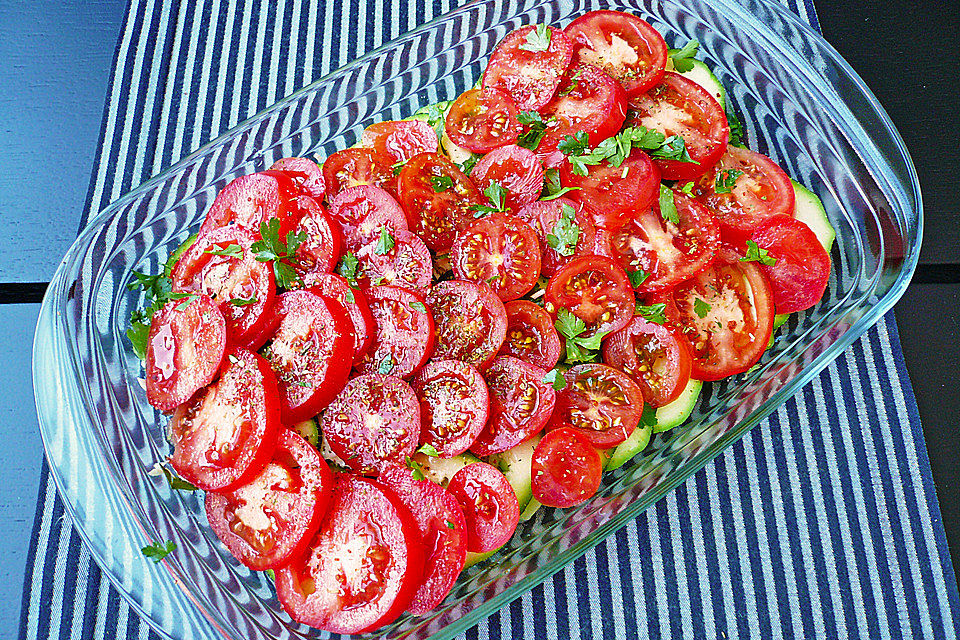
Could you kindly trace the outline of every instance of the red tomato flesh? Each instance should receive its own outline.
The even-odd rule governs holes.
[[[436,132],[427,122],[416,120],[402,120],[400,121],[388,121],[376,123],[366,128],[361,137],[362,146],[372,148],[393,160],[392,164],[406,161],[420,153],[436,153],[440,147]]]
[[[316,162],[307,158],[292,157],[278,160],[271,166],[270,170],[283,172],[291,178],[302,194],[310,196],[320,201],[324,199],[326,191],[322,170]]]
[[[203,236],[219,228],[233,225],[251,230],[259,236],[260,224],[272,218],[280,220],[279,236],[285,239],[288,232],[294,229],[301,214],[299,209],[293,202],[299,191],[290,176],[280,171],[266,171],[239,177],[232,181],[219,193],[211,206],[198,235]]]
[[[484,192],[491,184],[496,183],[508,191],[504,199],[504,207],[515,213],[524,206],[538,199],[543,188],[544,180],[544,171],[534,152],[514,144],[510,144],[498,148],[488,153],[476,163],[469,178]]]
[[[542,155],[556,150],[558,145],[565,136],[574,135],[579,131],[587,132],[591,148],[605,139],[617,133],[625,121],[627,109],[627,98],[621,85],[606,73],[593,65],[573,65],[565,74],[559,92],[541,111],[547,123],[547,131],[537,150]]]
[[[486,282],[502,300],[507,301],[519,298],[532,289],[540,274],[540,249],[536,232],[524,221],[511,215],[494,214],[476,221],[460,234],[452,248],[451,259],[454,272],[458,278],[476,282]]]
[[[425,294],[430,288],[433,272],[433,262],[428,247],[419,237],[408,231],[387,231],[383,237],[387,242],[379,237],[358,248],[355,254],[359,262],[357,273],[357,282],[361,288],[383,285],[392,285],[405,288]]]
[[[522,47],[530,47],[529,38],[537,26],[526,26],[518,29],[509,34],[498,44],[491,57],[483,77],[483,87],[500,89],[508,93],[521,110],[539,109],[548,103],[555,93],[560,83],[562,74],[570,64],[573,48],[571,42],[562,31],[549,26],[549,44],[545,50],[527,50]]]
[[[505,304],[508,324],[505,341],[498,354],[512,356],[546,370],[552,369],[559,360],[562,349],[560,338],[553,324],[553,319],[543,308],[528,300],[515,300]]]
[[[593,255],[577,258],[569,263],[548,281],[545,297],[547,311],[556,319],[560,308],[565,308],[585,322],[586,330],[580,335],[585,338],[599,334],[613,332],[625,326],[633,315],[635,304],[635,295],[626,274],[621,266],[609,257]]]
[[[328,198],[335,196],[347,188],[365,185],[379,186],[391,192],[395,192],[396,180],[392,167],[394,163],[392,157],[369,148],[355,147],[336,152],[327,158],[322,169]]]
[[[534,498],[546,506],[563,508],[581,504],[595,495],[599,487],[602,473],[602,461],[596,449],[575,430],[568,428],[560,428],[546,434],[536,446],[531,462],[531,484]]]
[[[305,285],[318,295],[335,300],[345,308],[353,325],[354,344],[353,349],[353,364],[358,365],[369,350],[372,344],[375,332],[375,322],[364,293],[358,289],[352,289],[346,280],[338,275],[326,274],[313,274],[305,279]]]
[[[618,445],[628,438],[637,426],[643,411],[644,402],[641,390],[625,373],[604,364],[581,364],[570,369],[563,375],[567,385],[557,393],[556,409],[549,425],[550,430],[566,427],[571,428],[592,445],[599,448],[608,448]]]
[[[538,234],[541,251],[541,274],[549,278],[576,257],[593,254],[597,230],[589,214],[582,205],[564,197],[560,197],[549,201],[540,201],[529,204],[519,212],[518,216],[532,226]],[[573,242],[562,233],[566,225],[561,222],[565,215],[569,216],[571,209],[573,213],[572,224],[576,227],[575,236],[577,241]],[[547,236],[553,236],[557,240],[552,240]]]
[[[451,359],[462,360],[482,370],[496,355],[505,339],[507,323],[506,311],[502,302],[486,284],[457,280],[440,282],[433,286],[427,300],[435,324],[436,338],[433,357],[437,360]]]
[[[440,360],[427,363],[410,382],[419,401],[422,419],[421,432],[421,441],[434,447],[441,457],[452,457],[467,450],[483,428],[488,418],[489,398],[486,383],[478,370],[470,364],[455,360]]]
[[[407,221],[402,209],[392,195],[380,187],[366,185],[348,188],[342,191],[330,200],[329,216],[340,225],[344,246],[347,250],[355,251],[360,247],[379,238],[382,228],[394,231],[407,230]]]
[[[627,373],[640,388],[645,402],[656,408],[662,407],[678,397],[690,379],[692,360],[687,342],[676,330],[668,326],[650,322],[639,316],[635,316],[628,325],[608,336],[603,345],[603,358],[605,363]]]
[[[767,277],[771,285],[776,313],[793,313],[813,307],[822,298],[829,280],[831,268],[830,258],[812,230],[803,222],[789,216],[777,215],[769,218],[752,235],[759,248],[768,250],[769,256],[776,261],[773,265],[760,264],[760,268]]]
[[[587,167],[587,176],[582,176],[574,172],[569,162],[564,162],[561,169],[564,185],[578,189],[567,194],[569,198],[581,203],[592,215],[597,227],[615,229],[627,223],[637,212],[648,209],[658,197],[661,177],[660,171],[647,154],[641,150],[635,148],[618,169],[605,162]]]
[[[357,367],[361,373],[383,373],[401,377],[408,377],[421,367],[434,350],[434,324],[430,311],[425,305],[423,295],[394,286],[379,286],[366,289],[366,297],[375,325],[373,343],[370,350]]]
[[[320,201],[310,196],[298,196],[296,202],[303,212],[295,231],[305,233],[305,239],[297,246],[293,265],[301,279],[309,273],[329,273],[334,269],[340,256],[342,241],[340,229],[332,223]]]
[[[480,553],[495,550],[507,542],[513,534],[519,520],[519,507],[516,496],[511,486],[503,474],[493,466],[482,462],[477,462],[464,467],[454,474],[447,487],[447,491],[454,496],[461,506],[466,520],[467,547],[470,552]]]
[[[517,117],[519,110],[509,95],[497,89],[488,88],[483,90],[473,89],[462,93],[452,104],[445,120],[445,130],[452,143],[476,153],[486,153],[506,144],[515,142],[522,129]]]

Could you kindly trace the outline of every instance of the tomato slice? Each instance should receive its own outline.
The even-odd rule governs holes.
[[[306,237],[297,247],[293,265],[301,279],[309,273],[329,273],[334,269],[340,256],[342,242],[340,229],[332,223],[320,201],[312,197],[304,195],[296,198],[296,203],[304,213],[296,228],[296,232],[303,232]]]
[[[769,282],[757,264],[736,262],[736,257],[719,256],[714,265],[672,290],[651,296],[650,303],[665,302],[668,317],[690,344],[693,358],[691,377],[701,380],[716,380],[747,371],[759,360],[769,343],[774,317],[773,293]]]
[[[486,456],[505,451],[515,446],[541,430],[550,418],[556,402],[556,393],[550,384],[543,382],[546,370],[511,356],[498,356],[484,372],[490,395],[490,406],[489,417],[483,430],[469,449],[478,456]]]
[[[486,153],[506,144],[514,142],[523,129],[517,118],[519,110],[511,97],[503,91],[493,88],[481,89],[471,89],[461,94],[452,104],[445,120],[445,130],[451,141],[455,144],[476,153]]]
[[[561,353],[561,342],[550,315],[536,304],[528,300],[515,300],[505,304],[508,324],[505,341],[498,354],[512,356],[546,370],[552,369],[558,363]]]
[[[643,293],[672,287],[707,267],[712,261],[720,242],[720,232],[711,215],[700,203],[678,191],[673,191],[679,224],[675,224],[662,216],[659,204],[656,200],[650,209],[639,214],[621,228],[614,230],[600,230],[594,250],[599,254],[616,259],[626,271],[642,271],[649,274],[637,289]]]
[[[402,209],[392,195],[380,187],[368,185],[362,185],[344,189],[330,200],[329,214],[332,219],[339,224],[343,239],[343,245],[347,250],[355,251],[360,247],[379,238],[382,227],[392,231],[407,231],[407,221]]]
[[[424,544],[425,564],[421,582],[407,609],[409,613],[415,616],[423,615],[438,606],[451,590],[465,563],[467,548],[467,534],[466,521],[463,510],[455,497],[442,487],[429,480],[415,480],[411,470],[403,466],[386,463],[378,479],[398,496],[408,508],[417,524]]]
[[[401,204],[406,215],[410,230],[419,235],[433,251],[446,252],[453,243],[457,232],[466,224],[474,219],[473,207],[482,203],[482,196],[474,183],[447,158],[435,153],[425,153],[414,157],[405,164],[399,175],[399,188]]]
[[[357,289],[352,289],[345,279],[335,274],[314,274],[305,280],[305,285],[318,295],[333,299],[341,304],[346,310],[353,325],[354,344],[353,351],[353,364],[358,365],[369,350],[372,344],[375,332],[375,322],[364,293]]]
[[[353,361],[340,356],[344,353],[350,353],[354,344],[353,326],[345,309],[334,300],[322,297],[308,290],[285,292],[278,297],[275,310],[280,319],[279,327],[270,345],[269,358],[277,377],[281,400],[281,421],[286,427],[315,416],[344,388]]]
[[[587,337],[615,331],[625,326],[633,316],[635,305],[635,296],[626,274],[621,266],[610,257],[593,255],[577,258],[568,264],[549,280],[545,293],[546,309],[555,319],[560,308],[565,308],[585,322],[586,329],[582,336]]]
[[[330,447],[352,470],[367,474],[375,473],[384,461],[402,463],[415,452],[419,441],[420,427],[420,406],[411,387],[399,377],[377,374],[366,374],[352,378],[320,418],[320,428]]]
[[[667,45],[659,32],[637,16],[617,11],[602,10],[588,12],[574,20],[566,27],[565,32],[574,44],[574,64],[586,63],[600,67],[620,82],[629,97],[634,97],[647,91],[660,81],[664,73],[668,52]]]
[[[536,232],[524,221],[514,216],[503,214],[495,214],[476,221],[458,236],[451,253],[452,268],[459,279],[487,283],[503,301],[518,299],[532,289],[540,274],[540,249]]]
[[[659,131],[668,136],[679,135],[684,139],[687,151],[694,162],[684,162],[672,159],[655,159],[664,180],[693,180],[702,175],[717,163],[726,150],[729,137],[729,128],[724,109],[711,94],[697,83],[676,73],[666,72],[659,84],[646,93],[633,98],[630,105],[634,112],[628,118],[628,124],[645,126],[649,129]]]
[[[357,283],[362,287],[385,285],[393,285],[424,293],[428,292],[432,281],[433,269],[432,257],[425,243],[416,235],[408,231],[385,231],[385,235],[369,242],[356,250],[356,256],[359,262],[357,273]]]
[[[328,199],[351,187],[366,185],[380,186],[391,192],[395,192],[396,180],[392,167],[394,163],[392,157],[369,148],[362,147],[346,148],[333,154],[326,159],[322,168]]]
[[[776,163],[761,154],[745,149],[731,146],[712,170],[707,172],[698,182],[694,189],[698,198],[714,215],[725,235],[741,244],[759,225],[772,216],[781,215],[793,216],[795,208],[795,193],[790,179]],[[735,177],[735,184],[725,193],[717,193],[717,183]],[[730,171],[741,172],[731,175]]]
[[[553,152],[564,137],[582,131],[587,133],[590,145],[595,146],[605,139],[617,133],[625,121],[627,109],[627,98],[621,85],[609,75],[595,66],[583,64],[572,66],[565,74],[558,93],[541,111],[547,124],[546,133],[537,149],[540,154]]]
[[[353,634],[375,629],[396,619],[409,604],[420,583],[424,554],[417,525],[403,503],[390,491],[369,480],[341,474],[335,485],[327,514],[318,533],[310,542],[307,552],[288,565],[276,570],[277,596],[285,610],[297,621],[332,633]]]
[[[145,363],[145,388],[147,398],[151,405],[163,411],[171,410],[189,399],[196,391],[210,383],[219,371],[227,346],[226,323],[220,310],[209,297],[201,296],[191,299],[170,301],[153,315],[148,336]]]
[[[635,148],[619,168],[611,167],[607,162],[587,167],[588,176],[582,176],[574,172],[569,162],[564,162],[561,167],[564,185],[578,189],[567,194],[571,199],[581,203],[591,214],[597,227],[614,229],[621,227],[638,212],[649,208],[658,197],[661,177],[660,171],[647,154],[641,150]]]
[[[258,475],[245,484],[228,492],[208,492],[205,498],[205,510],[209,524],[234,557],[253,570],[260,571],[284,565],[303,550],[318,530],[326,511],[333,485],[333,476],[317,450],[298,435],[284,429],[278,439],[272,458]]]
[[[298,194],[298,189],[289,175],[280,171],[266,171],[239,177],[232,181],[218,194],[210,208],[199,233],[201,237],[219,228],[234,225],[251,230],[259,236],[260,224],[272,218],[280,220],[279,235],[283,239],[296,225],[302,212],[293,201]]]
[[[549,432],[537,443],[531,462],[531,486],[534,498],[546,506],[563,508],[581,504],[596,494],[600,484],[602,469],[602,461],[596,449],[574,429],[560,428]]]
[[[200,391],[188,402],[179,406],[170,421],[168,435],[174,446],[174,451],[168,460],[181,477],[203,490],[227,490],[243,484],[259,473],[271,455],[280,430],[280,403],[276,380],[268,362],[254,353],[235,347],[227,356],[227,362],[218,380]]]
[[[436,132],[431,125],[426,122],[418,120],[400,120],[379,122],[367,127],[361,137],[361,146],[373,148],[379,153],[392,159],[392,164],[404,162],[421,153],[438,153],[439,143]]]
[[[495,357],[505,338],[507,323],[506,313],[503,303],[487,285],[468,281],[454,280],[439,282],[433,286],[427,300],[435,324],[436,338],[433,357],[437,360],[454,359],[467,362],[482,370]]]
[[[320,201],[324,199],[326,191],[322,170],[316,162],[307,158],[295,157],[279,159],[269,169],[273,171],[280,171],[288,175],[294,182],[302,194],[310,196]]]
[[[229,339],[233,342],[253,349],[258,348],[267,337],[262,331],[269,318],[268,310],[272,307],[276,294],[274,272],[268,263],[256,261],[250,246],[258,239],[252,231],[235,226],[218,228],[200,237],[181,256],[171,273],[172,284],[174,291],[211,296],[218,306],[226,321]]]
[[[366,289],[366,298],[374,319],[375,329],[372,347],[356,369],[362,373],[383,373],[405,378],[411,375],[424,363],[434,350],[434,322],[421,294],[394,286],[378,286]]]
[[[642,392],[638,385],[625,373],[604,364],[581,364],[570,369],[563,375],[567,385],[557,393],[556,409],[547,428],[551,430],[567,427],[573,429],[590,444],[599,448],[608,448],[618,445],[628,438],[637,426],[642,415],[644,403]]]
[[[639,386],[645,402],[656,408],[662,407],[678,397],[690,379],[692,360],[687,341],[674,329],[668,326],[649,322],[641,316],[634,316],[628,325],[610,335],[603,343],[603,361],[625,373]]]
[[[770,281],[776,313],[793,313],[810,308],[822,298],[829,280],[831,268],[830,258],[812,230],[803,222],[789,216],[777,215],[767,219],[752,235],[759,248],[768,250],[770,257],[777,261],[772,265],[760,264],[760,268]]]
[[[466,520],[467,547],[470,552],[481,553],[495,550],[507,542],[513,534],[519,520],[519,505],[513,489],[505,477],[496,467],[482,462],[478,462],[466,466],[455,473],[448,484],[447,491],[454,496],[461,506]]]
[[[562,31],[549,26],[549,43],[545,51],[536,46],[531,46],[530,38],[536,38],[545,28],[541,25],[520,27],[510,33],[499,43],[491,56],[483,76],[483,87],[500,89],[508,93],[519,108],[524,110],[539,109],[548,103],[555,93],[560,83],[563,72],[569,67],[573,50],[573,44]]]
[[[524,207],[517,215],[526,222],[537,232],[541,254],[541,274],[548,277],[553,275],[574,258],[583,255],[590,255],[594,253],[596,230],[590,216],[580,204],[563,197],[552,200],[534,202]]]
[[[543,188],[544,180],[544,171],[534,152],[514,144],[510,144],[498,148],[488,153],[476,163],[469,177],[482,192],[495,182],[508,191],[504,199],[505,207],[515,213],[525,205],[537,200]]]
[[[433,446],[441,457],[448,458],[462,453],[468,449],[483,428],[488,418],[489,398],[486,383],[478,370],[470,364],[456,360],[440,360],[427,363],[410,382],[419,400],[422,418],[421,441]]]

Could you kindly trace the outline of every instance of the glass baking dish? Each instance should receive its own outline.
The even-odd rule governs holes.
[[[689,424],[655,438],[644,454],[605,477],[597,497],[576,509],[544,509],[494,557],[466,571],[441,608],[420,619],[403,618],[376,637],[451,638],[549,576],[614,532],[715,457],[810,380],[893,305],[907,285],[918,259],[922,224],[921,199],[916,174],[903,141],[869,90],[832,48],[788,11],[766,0],[602,1],[521,0],[509,2],[471,1],[321,79],[243,123],[122,198],[92,219],[61,263],[44,299],[34,346],[34,382],[42,436],[51,471],[70,517],[98,564],[124,597],[165,639],[227,638],[250,639],[320,637],[322,633],[294,623],[279,607],[267,578],[236,563],[205,523],[201,496],[171,490],[165,481],[147,473],[170,452],[164,436],[165,419],[147,404],[140,382],[141,366],[124,334],[130,313],[141,302],[124,288],[134,270],[156,273],[165,258],[199,223],[218,190],[236,176],[266,168],[277,158],[294,155],[326,155],[356,142],[362,129],[375,121],[405,117],[424,104],[452,97],[476,81],[495,44],[509,31],[529,23],[566,24],[571,17],[599,7],[636,12],[660,29],[670,44],[699,39],[701,56],[715,71],[744,122],[750,146],[772,157],[791,175],[819,195],[838,234],[832,253],[834,268],[826,296],[815,308],[792,317],[757,368],[732,380],[708,385]],[[158,565],[145,559],[138,550],[149,542],[173,540],[179,548]]]

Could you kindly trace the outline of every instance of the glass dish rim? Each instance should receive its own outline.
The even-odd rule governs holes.
[[[735,427],[728,435],[714,443],[708,450],[717,449],[712,455],[702,455],[684,476],[658,485],[652,494],[658,499],[696,472],[792,396],[885,314],[900,297],[908,284],[918,262],[923,228],[923,208],[918,177],[907,147],[883,107],[858,75],[823,37],[787,8],[772,0],[754,0],[777,14],[782,20],[815,40],[829,56],[830,60],[857,89],[878,117],[874,124],[893,142],[904,166],[912,193],[903,192],[916,203],[916,238],[903,257],[897,276],[883,295],[835,342],[831,344],[795,378],[765,400],[763,404]],[[488,0],[473,0],[440,15],[321,77],[239,123],[111,203],[88,221],[60,264],[52,283],[59,281],[66,265],[85,244],[86,235],[116,212],[214,148],[278,110],[315,90],[317,86],[378,56],[388,49],[433,28],[437,24],[478,5],[488,4]],[[548,563],[513,583],[478,607],[444,626],[431,638],[449,638],[459,633],[541,582],[608,537],[656,500],[651,498],[646,505],[636,500],[566,550],[559,553]],[[105,571],[109,579],[132,608],[163,636],[170,637],[165,630],[157,628],[152,618],[115,578],[111,571]],[[727,0],[712,0],[712,2],[754,18],[754,26],[775,34],[773,27],[758,22],[746,8]],[[801,71],[806,75],[812,70],[805,58],[791,48],[791,58],[808,66]],[[837,95],[830,95],[831,100],[843,107],[839,112],[845,118],[852,113]],[[88,549],[94,548],[83,527],[75,526]],[[65,478],[57,474],[51,464],[51,474],[60,492]],[[44,299],[43,307],[52,306],[55,287],[51,287]],[[220,628],[198,602],[196,607],[216,629]],[[75,522],[73,506],[64,501],[64,506],[71,520]],[[37,362],[34,358],[33,371],[37,376]],[[35,335],[34,352],[36,357],[37,339]],[[882,268],[873,278],[879,278]]]

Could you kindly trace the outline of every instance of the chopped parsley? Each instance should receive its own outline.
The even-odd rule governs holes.
[[[658,303],[650,305],[644,305],[637,303],[635,310],[635,315],[639,315],[649,322],[657,324],[664,324],[666,321],[665,311],[666,307],[666,303]]]
[[[351,287],[357,287],[357,273],[359,261],[352,251],[348,251],[341,259],[338,265],[337,270],[340,275],[346,279]]]
[[[542,382],[546,384],[550,384],[554,390],[561,390],[566,387],[566,382],[560,370],[555,368],[550,371],[542,378]]]
[[[567,83],[558,93],[558,97],[563,97],[571,93],[579,87],[579,78],[582,74],[582,70],[578,68],[574,72],[569,78]]]
[[[141,549],[142,554],[156,563],[160,562],[177,548],[177,546],[173,541],[168,541],[164,543],[154,543],[146,546]]]
[[[296,271],[288,261],[293,257],[299,245],[306,240],[307,236],[303,231],[298,232],[288,231],[285,241],[279,237],[280,221],[276,218],[272,218],[267,221],[262,222],[260,226],[261,239],[251,245],[251,249],[254,254],[255,259],[261,262],[271,262],[278,286],[285,289],[293,288],[295,284],[303,284]]]
[[[581,231],[575,220],[576,209],[568,204],[565,203],[561,205],[561,217],[555,224],[551,233],[546,234],[546,239],[549,246],[555,250],[562,256],[570,256],[574,255]]]
[[[382,358],[378,364],[378,373],[385,375],[390,374],[393,369],[395,365],[392,355],[388,353]]]
[[[465,175],[469,176],[476,163],[478,162],[482,155],[474,153],[470,153],[472,155],[463,162],[458,164],[461,170]]]
[[[385,225],[380,227],[380,233],[379,238],[373,252],[379,255],[387,255],[395,246],[395,240]]]
[[[710,304],[700,298],[696,298],[695,300],[693,309],[695,314],[702,319],[708,315],[712,308]]]
[[[428,309],[424,303],[415,300],[407,305],[411,308],[425,313]]]
[[[693,189],[695,185],[694,181],[689,181],[681,186],[680,190],[684,195],[692,196]]]
[[[399,176],[402,170],[406,163],[405,161],[400,161],[390,166],[394,176]]]
[[[445,524],[449,530],[455,530],[455,524],[449,520],[445,520]]]
[[[434,192],[439,193],[443,192],[453,187],[454,185],[452,178],[446,175],[441,175],[439,176],[430,176],[430,181],[433,188]]]
[[[729,100],[729,98],[726,99],[725,112],[730,132],[728,144],[737,147],[745,147],[744,140],[745,135],[743,126],[737,115],[735,110]]]
[[[431,444],[425,442],[417,451],[431,457],[437,457],[440,455],[436,448]]]
[[[567,309],[560,307],[555,325],[559,333],[565,338],[566,358],[567,362],[590,362],[595,360],[602,340],[607,332],[599,332],[591,336],[583,336],[587,329],[583,320],[576,316]]]
[[[518,48],[530,52],[543,52],[549,49],[551,41],[551,31],[545,24],[539,24],[527,34],[525,43],[520,44]]]
[[[243,258],[243,248],[237,244],[230,244],[225,247],[221,248],[215,245],[204,250],[204,253],[219,256],[235,258]]]
[[[746,240],[746,246],[747,250],[745,256],[739,259],[742,262],[758,262],[767,266],[772,266],[776,264],[776,258],[770,256],[768,250],[760,247],[754,240]]]
[[[229,303],[235,306],[245,306],[249,305],[254,304],[259,301],[257,297],[254,296],[249,298],[233,298],[229,300]]]
[[[552,118],[545,122],[540,114],[535,111],[520,111],[517,116],[518,120],[524,127],[517,139],[517,145],[532,150],[537,149],[546,132],[546,125]]]
[[[695,39],[690,41],[680,49],[671,49],[669,53],[669,57],[672,61],[677,72],[682,73],[691,71],[694,67],[693,62],[698,51],[699,47],[699,42]]]
[[[638,270],[626,272],[631,284],[634,288],[639,288],[649,277],[651,274],[641,269]]]
[[[152,470],[148,472],[148,475],[159,477],[165,477],[169,485],[172,489],[192,492],[199,490],[196,486],[184,480],[165,467],[162,463],[158,462],[154,466]]]
[[[482,191],[489,201],[490,205],[472,205],[470,208],[474,210],[474,217],[478,218],[491,213],[501,212],[506,210],[505,201],[506,197],[509,193],[507,189],[497,182],[494,181]]]
[[[686,163],[699,164],[699,162],[691,158],[686,147],[684,138],[679,135],[672,135],[665,138],[659,147],[650,151],[650,156],[653,158],[674,160],[680,162]]]
[[[676,225],[680,223],[679,215],[677,210],[673,193],[671,189],[662,183],[660,186],[659,203],[660,212],[663,219]]]
[[[541,196],[541,201],[549,201],[560,197],[572,191],[580,190],[580,187],[565,187],[561,185],[560,172],[556,167],[545,169],[544,192],[546,194]]]
[[[588,174],[587,167],[597,165],[605,160],[611,167],[619,168],[635,148],[646,150],[654,158],[672,159],[684,162],[695,162],[688,154],[683,138],[677,135],[667,136],[658,131],[639,126],[626,128],[617,134],[602,141],[591,151],[587,134],[580,130],[574,135],[566,135],[558,146],[559,150],[566,155],[574,173],[583,176]]]
[[[714,191],[718,194],[730,193],[732,188],[734,187],[738,178],[743,175],[743,171],[736,169],[728,169],[720,171],[716,174]]]
[[[655,408],[649,403],[646,402],[640,419],[640,426],[656,428],[658,422],[656,414],[657,412]]]
[[[413,479],[418,481],[422,481],[426,479],[422,467],[419,463],[409,456],[406,456],[406,466],[412,471],[412,475]]]

